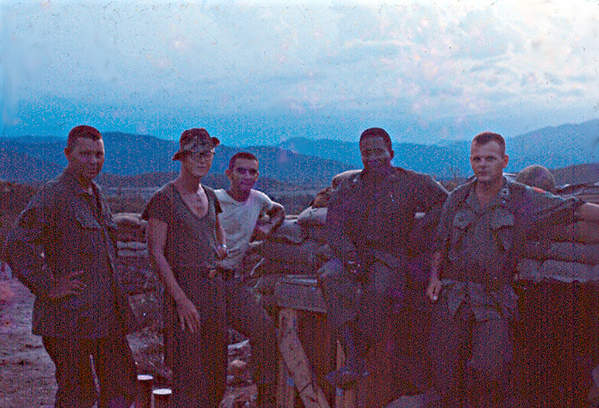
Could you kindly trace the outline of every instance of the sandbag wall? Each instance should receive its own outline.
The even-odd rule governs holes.
[[[117,227],[116,235],[117,263],[118,274],[125,289],[129,295],[131,306],[143,327],[152,326],[160,327],[161,323],[160,308],[160,284],[157,276],[150,265],[145,235],[146,231],[146,221],[141,220],[141,215],[137,213],[115,213],[112,218]]]
[[[525,407],[567,406],[571,407],[586,406],[589,391],[593,385],[591,372],[597,363],[597,341],[599,334],[597,327],[597,283],[599,279],[599,245],[570,242],[547,241],[543,242],[528,242],[523,251],[524,257],[518,266],[519,280],[517,285],[519,298],[520,321],[516,325],[516,374],[519,393]]]
[[[253,290],[261,296],[261,302],[267,304],[271,301],[267,299],[273,295],[276,283],[285,275],[315,275],[322,264],[331,259],[334,255],[325,241],[324,226],[326,219],[327,207],[315,207],[309,206],[297,217],[292,216],[285,219],[282,225],[271,234],[268,239],[253,248],[253,252],[262,258],[253,268],[250,275],[258,279]]]

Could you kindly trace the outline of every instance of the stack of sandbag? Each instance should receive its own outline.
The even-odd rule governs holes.
[[[324,220],[318,225],[304,224],[301,217],[285,219],[282,225],[271,234],[268,239],[254,249],[263,259],[252,269],[252,275],[260,277],[255,287],[256,291],[264,295],[272,295],[277,281],[285,275],[314,275],[323,263],[332,258],[332,252],[324,241],[324,235],[320,232],[316,233],[312,230],[323,230]],[[319,239],[313,238],[319,234],[321,235]]]
[[[117,261],[117,267],[123,284],[130,296],[155,290],[158,282],[156,275],[151,268],[149,261],[148,251],[145,236],[147,222],[141,219],[141,214],[137,213],[115,213],[112,218],[117,227],[116,233]]]
[[[521,319],[516,326],[516,372],[523,406],[585,406],[588,393],[592,383],[591,372],[599,355],[597,351],[597,283],[599,279],[599,244],[557,240],[555,236],[564,234],[546,234],[541,241],[527,242],[523,249],[523,258],[518,265],[519,283],[518,300]]]
[[[254,290],[263,295],[273,295],[275,283],[285,275],[315,275],[321,265],[333,257],[332,252],[326,243],[324,227],[326,219],[328,201],[332,193],[331,187],[320,191],[310,205],[298,216],[288,216],[280,226],[260,245],[254,248],[254,252],[258,254],[263,258],[252,270],[252,276],[260,276]]]
[[[570,242],[557,242],[553,241],[543,242],[533,241],[526,244],[523,250],[524,257],[518,265],[519,279],[528,281],[539,282],[545,279],[554,279],[558,281],[567,283],[576,282],[583,283],[599,281],[599,244],[589,244]]]
[[[128,242],[136,241],[145,243],[145,237],[147,222],[141,219],[141,213],[116,213],[111,216],[113,221],[117,226],[117,241]]]

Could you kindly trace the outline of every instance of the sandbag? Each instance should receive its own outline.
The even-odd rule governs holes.
[[[524,258],[519,261],[517,266],[517,270],[520,280],[524,280],[533,281],[537,282],[543,279],[539,271],[542,261],[534,259],[528,258]]]
[[[281,225],[271,232],[271,233],[268,237],[267,242],[284,242],[298,244],[302,243],[306,238],[306,233],[302,227],[298,224],[297,219],[285,219]]]
[[[326,224],[327,211],[326,207],[321,208],[317,208],[310,206],[303,210],[299,215],[297,219],[297,223],[301,226],[307,228],[311,226],[322,226]]]
[[[553,279],[558,281],[567,283],[576,281],[583,283],[594,281],[599,281],[599,265],[590,265],[581,263],[552,260],[539,261],[534,259],[524,258],[519,263],[517,268],[520,279],[529,280],[537,282],[546,279]]]
[[[526,244],[523,253],[529,258],[540,260],[552,259],[560,261],[581,263],[594,265],[599,263],[599,245],[583,244],[571,242],[556,242],[546,243],[534,241]]]
[[[326,187],[328,188],[323,189],[317,193],[316,197],[315,197],[309,205],[313,208],[320,208],[327,207],[328,205],[333,192],[333,189],[330,187]]]
[[[147,223],[147,221],[141,219],[141,214],[137,213],[116,213],[111,216],[113,221],[117,226],[117,240],[122,242],[139,241],[145,242],[145,238]]]
[[[363,170],[359,170],[357,169],[355,170],[348,170],[344,172],[338,174],[333,177],[332,180],[331,184],[333,189],[337,189],[343,182],[352,177],[356,174],[361,172]]]
[[[266,240],[261,250],[261,255],[268,260],[293,264],[303,264],[312,267],[316,264],[316,253],[321,245],[320,243],[312,240],[306,240],[300,244],[296,244],[287,242]]]

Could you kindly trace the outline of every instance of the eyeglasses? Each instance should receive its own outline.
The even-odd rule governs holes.
[[[197,162],[211,159],[215,155],[214,151],[206,151],[204,152],[199,152],[191,153],[190,156],[192,160]]]
[[[259,173],[258,172],[256,169],[239,167],[234,170],[238,173],[243,175],[248,174],[251,176],[255,176]]]

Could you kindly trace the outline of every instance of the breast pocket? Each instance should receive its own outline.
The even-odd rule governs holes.
[[[458,211],[455,216],[452,223],[452,246],[457,247],[468,228],[471,226],[475,219],[475,214],[470,211]]]
[[[95,234],[100,233],[101,227],[97,220],[90,215],[84,214],[77,214],[76,217],[77,224],[81,229],[84,234],[89,234],[87,233]]]
[[[102,230],[101,226],[96,219],[94,219],[91,215],[83,214],[77,214],[75,218],[77,227],[74,233],[77,244],[73,243],[77,250],[83,264],[88,264],[94,261],[92,259],[87,259],[96,255],[99,247],[102,242]]]
[[[514,215],[503,208],[498,208],[490,222],[490,226],[499,245],[507,252],[513,245],[514,238],[513,240],[514,233],[513,229],[514,225]]]

